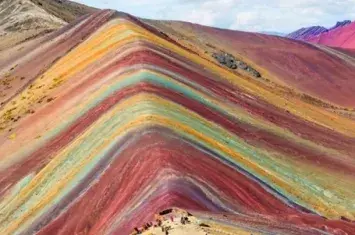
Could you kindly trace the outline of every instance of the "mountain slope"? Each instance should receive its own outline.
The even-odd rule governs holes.
[[[91,13],[92,13],[97,10],[97,9],[78,3],[66,0],[31,0],[31,2],[32,2],[50,14],[59,18],[66,22],[71,22],[75,20],[79,17],[86,14]]]
[[[94,9],[67,1],[60,3],[53,0],[4,0],[0,2],[0,51],[6,48],[8,48],[31,38],[46,34],[55,30],[76,19],[77,17],[94,11]]]
[[[350,20],[343,20],[345,21],[340,21],[336,23],[333,27],[329,28],[328,31],[334,30],[334,29],[345,26],[352,23],[351,22]]]
[[[231,53],[249,63],[258,70],[262,72],[264,80],[268,79],[283,86],[282,91],[294,95],[294,89],[305,94],[303,98],[307,100],[309,94],[313,97],[312,101],[320,105],[329,106],[321,103],[325,101],[331,105],[351,108],[355,106],[355,81],[353,77],[354,67],[350,65],[344,60],[309,45],[299,42],[292,41],[288,39],[266,35],[213,28],[193,24],[176,22],[153,21],[150,23],[173,38],[174,37],[181,43],[188,47],[192,45],[191,49],[195,49],[197,44],[200,49],[200,53],[205,56],[219,51],[223,51]],[[286,87],[292,88],[287,90],[283,90]],[[264,84],[268,85],[271,83],[267,82]],[[268,89],[275,89],[273,86]]]
[[[292,33],[287,35],[286,37],[293,39],[319,44],[328,46],[346,48],[355,48],[355,22],[351,22],[350,20],[344,20],[336,23],[336,25],[328,29],[324,27],[318,26],[314,26],[307,28],[303,28]]]
[[[351,21],[349,20],[345,20],[343,21],[337,22],[334,26],[330,28],[326,28],[322,26],[313,26],[299,29],[287,35],[286,36],[286,37],[297,40],[301,40],[308,41],[308,39],[315,37],[323,33],[328,32],[347,25],[351,23]]]
[[[329,60],[354,73],[355,68],[346,61],[348,57],[340,57],[301,42],[264,35],[223,30],[183,23],[146,20],[109,10],[104,10],[90,14],[52,34],[23,44],[0,62],[2,101],[0,112],[0,234],[129,234],[149,221],[154,221],[154,215],[168,208],[177,207],[191,212],[196,219],[208,224],[214,234],[225,234],[232,231],[266,234],[351,234],[355,232],[354,172],[355,121],[339,114],[345,104],[353,104],[340,99],[340,94],[324,94],[319,101],[292,81],[286,86],[281,82],[291,80],[274,69],[287,69],[296,56],[306,62],[293,64],[298,75],[308,63],[307,71],[317,64],[326,66]],[[214,54],[238,58],[239,67],[232,69],[215,59]],[[338,76],[349,79],[348,83],[337,83],[342,90],[353,83],[347,72]],[[321,82],[328,80],[318,69],[313,72]],[[253,76],[244,66],[260,71],[261,77]],[[285,53],[287,47],[292,49],[293,57],[278,57]],[[323,67],[329,73],[336,75],[336,71]],[[258,61],[255,51],[262,53]],[[266,57],[270,62],[262,64]],[[303,99],[306,93],[310,99]]]
[[[339,27],[335,29],[310,38],[306,41],[310,42],[329,46],[336,47],[352,49],[355,49],[355,22],[352,22],[352,23],[342,27]]]
[[[312,27],[302,28],[291,33],[286,36],[286,37],[297,40],[306,40],[310,37],[314,36],[327,31],[327,28],[320,26],[310,26]]]

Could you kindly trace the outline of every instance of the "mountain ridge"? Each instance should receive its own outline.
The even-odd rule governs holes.
[[[338,47],[348,49],[355,49],[355,22],[351,22],[351,23],[345,25],[323,33],[308,39],[309,42],[314,43],[325,45],[333,47]]]
[[[322,26],[313,26],[309,27],[305,27],[295,31],[285,36],[292,39],[303,40],[304,40],[315,35],[317,35],[323,32],[326,32],[327,30],[328,29]]]
[[[355,86],[353,76],[355,69],[349,58],[302,42],[274,36],[218,29],[184,22],[146,20],[111,10],[101,10],[85,15],[55,32],[19,45],[0,62],[1,99],[0,114],[0,212],[0,234],[136,234],[135,228],[148,226],[149,221],[157,222],[156,214],[170,208],[180,208],[192,213],[196,219],[202,221],[216,234],[225,234],[229,232],[296,234],[355,233],[354,191],[355,165],[353,154],[355,139],[355,122],[342,112],[352,114],[354,106],[351,90]],[[214,53],[243,62],[235,67],[229,67],[214,58]],[[242,66],[248,66],[260,72],[260,77],[251,76]],[[329,65],[337,65],[337,71]]]
[[[348,20],[343,20],[345,21],[340,21],[336,23],[333,27],[327,28],[320,26],[313,26],[305,28],[302,28],[291,33],[285,36],[292,39],[305,41],[307,42],[320,44],[328,46],[336,47],[351,48],[355,48],[355,47],[351,42],[355,40],[351,36],[354,32],[354,27],[352,27],[355,23]]]

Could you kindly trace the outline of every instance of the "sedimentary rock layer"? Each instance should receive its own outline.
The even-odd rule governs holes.
[[[260,81],[222,67],[200,52],[203,48],[197,43],[189,46],[179,42],[164,31],[131,16],[107,10],[91,14],[38,43],[23,44],[23,50],[2,61],[1,66],[6,89],[2,89],[3,101],[0,112],[0,234],[128,234],[145,221],[152,220],[155,213],[170,207],[177,207],[192,211],[197,218],[210,220],[219,231],[241,228],[260,233],[307,234],[351,234],[355,232],[355,194],[354,165],[355,122],[321,106],[306,102],[296,95],[285,96],[276,89],[271,89]],[[266,71],[268,66],[256,65]]]
[[[148,22],[162,31],[176,37],[177,41],[197,50],[201,50],[200,55],[205,56],[205,52],[214,52],[222,51],[233,54],[237,59],[241,59],[249,65],[261,73],[264,78],[291,88],[285,95],[294,96],[293,91],[298,91],[298,93],[306,93],[317,99],[309,99],[310,103],[324,105],[318,100],[324,100],[336,106],[344,106],[349,108],[353,108],[355,104],[355,95],[354,97],[355,82],[353,78],[353,73],[354,67],[348,63],[348,59],[338,57],[318,49],[317,47],[300,41],[295,41],[284,38],[261,34],[219,29],[189,23],[179,22],[152,21],[154,22]],[[268,89],[275,89],[275,87],[271,87]],[[304,100],[308,100],[306,96]]]
[[[337,47],[351,49],[355,49],[355,35],[354,37],[355,29],[355,22],[346,25],[320,34],[316,36],[311,37],[306,41],[310,42],[333,47]]]

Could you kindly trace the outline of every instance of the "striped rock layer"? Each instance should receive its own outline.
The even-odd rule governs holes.
[[[260,81],[222,67],[201,53],[197,43],[189,46],[179,42],[151,25],[128,15],[107,10],[92,14],[54,33],[33,42],[28,42],[0,61],[2,79],[0,121],[0,234],[129,234],[134,228],[154,218],[154,214],[166,208],[175,207],[193,211],[194,216],[213,225],[216,231],[238,234],[248,233],[259,234],[355,234],[355,166],[354,161],[355,121],[293,95],[285,96],[276,85],[274,90]]]
[[[318,35],[308,38],[307,41],[313,43],[330,46],[332,47],[336,47],[348,49],[355,49],[355,38],[354,34],[355,30],[355,22],[352,22],[348,24],[338,28],[336,28],[327,32],[322,33]]]
[[[313,26],[305,28],[302,28],[285,36],[288,38],[299,40],[316,44],[334,47],[349,49],[355,49],[355,37],[354,39],[355,22],[351,22],[350,20],[345,20],[336,23],[333,27],[327,29],[327,28],[320,26]]]

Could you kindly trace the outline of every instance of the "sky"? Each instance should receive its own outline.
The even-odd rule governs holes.
[[[236,30],[259,32],[273,32],[288,33],[303,27],[314,25],[319,25],[327,27],[333,26],[336,22],[348,19],[355,20],[355,0],[74,0],[94,7],[114,9],[132,14],[136,16],[151,19],[178,20],[191,22],[211,26]]]

